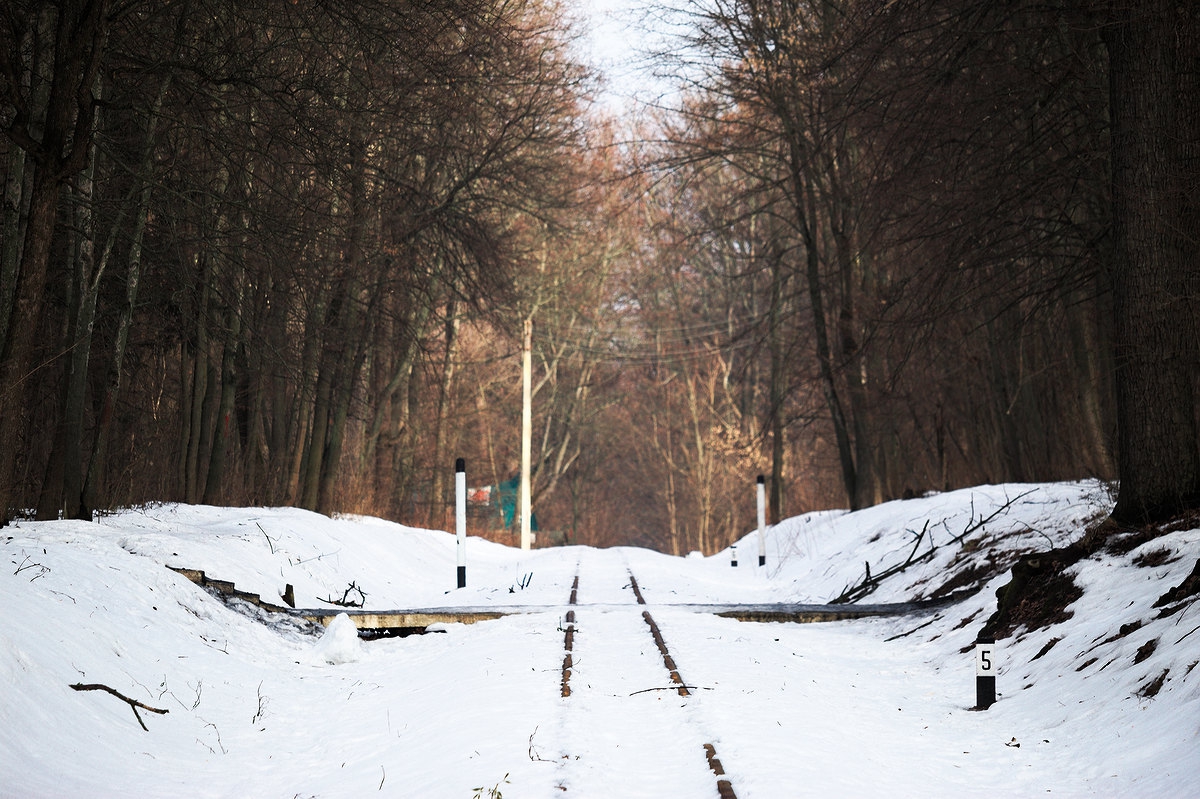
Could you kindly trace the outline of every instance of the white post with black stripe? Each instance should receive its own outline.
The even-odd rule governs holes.
[[[455,467],[456,505],[457,570],[457,587],[462,588],[466,586],[466,506],[467,493],[465,467],[465,459],[460,457],[456,461]]]
[[[766,507],[765,478],[760,474],[757,478],[757,511],[759,554],[759,566],[763,567],[766,563],[765,529]]]
[[[521,456],[519,494],[520,520],[520,546],[522,550],[530,550],[532,542],[531,517],[531,458],[532,424],[531,406],[532,396],[532,318],[525,320],[523,330],[522,365],[522,415]]]
[[[976,710],[987,710],[996,700],[996,672],[995,641],[991,638],[980,638],[976,643],[975,649],[976,661],[976,676],[977,698]]]

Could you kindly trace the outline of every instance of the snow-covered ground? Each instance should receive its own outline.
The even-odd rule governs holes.
[[[6,565],[0,579],[0,797],[516,797],[716,797],[718,789],[703,746],[711,743],[737,797],[1200,796],[1200,602],[1159,620],[1154,601],[1188,575],[1200,554],[1200,528],[1170,533],[1122,555],[1093,556],[1070,570],[1084,592],[1068,622],[1006,638],[999,643],[998,703],[976,713],[973,643],[1018,552],[1066,545],[1111,506],[1100,485],[1084,483],[980,487],[848,513],[825,512],[789,519],[766,533],[767,566],[758,569],[758,535],[752,531],[738,545],[737,556],[673,558],[641,549],[568,547],[524,552],[470,538],[467,588],[457,590],[455,537],[366,518],[329,518],[292,509],[238,509],[169,505],[126,511],[97,522],[20,523],[0,530]],[[263,621],[228,606],[166,566],[196,569],[274,602],[290,583],[300,607],[326,607],[354,584],[370,609],[517,606],[534,610],[406,638],[360,641],[341,619],[323,632]],[[899,602],[978,587],[967,599],[907,616],[818,624],[739,622],[684,606],[707,603],[825,603],[864,578],[912,560],[860,602]],[[690,695],[677,694],[630,586],[632,571]],[[567,618],[575,611],[569,697],[561,694]],[[106,690],[72,691],[76,685],[102,685],[163,715],[134,707]],[[578,574],[578,605],[566,605]]]

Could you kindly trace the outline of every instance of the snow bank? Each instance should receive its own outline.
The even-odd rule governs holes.
[[[740,540],[738,569],[727,556],[675,558],[644,550],[571,547],[524,552],[470,539],[467,589],[457,590],[454,536],[367,519],[332,519],[292,509],[232,509],[165,505],[109,516],[98,522],[20,523],[0,531],[7,567],[0,576],[0,683],[0,797],[384,796],[462,799],[495,788],[508,797],[646,796],[694,799],[698,785],[715,786],[697,742],[714,743],[740,799],[810,796],[956,797],[1009,795],[1199,797],[1200,604],[1188,601],[1164,617],[1153,602],[1188,574],[1200,553],[1200,530],[1178,530],[1121,555],[1097,554],[1070,569],[1084,595],[1070,607],[1072,619],[1043,630],[1019,630],[999,645],[998,702],[986,713],[974,712],[972,643],[1019,552],[1067,544],[1109,506],[1098,483],[983,487],[886,505],[856,513],[827,512],[790,519],[767,532],[767,568],[757,568],[757,532]],[[469,625],[447,623],[439,634],[361,643],[343,614],[318,636],[230,606],[166,567],[194,567],[270,600],[291,583],[299,605],[318,606],[356,584],[371,608],[527,605],[545,609]],[[872,603],[934,596],[954,578],[973,595],[917,616],[819,625],[741,623],[676,607],[689,602],[824,602],[862,581],[867,563],[876,576],[909,561],[861,600]],[[693,696],[658,690],[666,675],[628,587],[632,570]],[[575,574],[580,574],[571,698],[560,697],[565,604]],[[143,713],[144,731],[127,703],[109,693],[71,691],[76,683],[101,684],[166,714]]]

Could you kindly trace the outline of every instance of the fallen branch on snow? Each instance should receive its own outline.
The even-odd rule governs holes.
[[[1033,488],[1007,500],[1004,504],[996,508],[994,512],[985,518],[981,513],[978,522],[973,522],[967,526],[961,534],[952,538],[952,543],[961,543],[967,536],[980,529],[997,517],[1011,508],[1014,503],[1023,498],[1037,491],[1037,488]],[[972,505],[972,519],[974,514]]]
[[[158,714],[167,714],[169,710],[151,707],[128,697],[108,686],[101,684],[78,684],[68,686],[77,691],[90,691],[99,690],[107,692],[129,704],[143,730],[149,731],[138,712],[139,708]]]
[[[911,566],[932,558],[937,548],[934,544],[930,534],[930,548],[918,557],[917,551],[929,528],[929,522],[927,519],[920,533],[915,533],[916,539],[912,551],[904,561],[872,576],[869,561],[866,565],[865,576],[860,583],[846,587],[841,594],[831,600],[829,604],[840,604],[856,602],[873,592],[884,580],[906,570]],[[974,508],[972,504],[971,521],[961,534],[951,537],[951,543],[962,545],[965,539],[1008,510],[1019,500],[1039,490],[1034,488],[1010,498],[986,517],[981,514],[978,521],[974,521]],[[1044,534],[1026,525],[1029,530]]]
[[[660,691],[676,691],[681,687],[691,690],[714,690],[709,687],[689,685],[671,685],[673,686],[660,687],[643,689],[635,691],[628,695],[631,696],[649,692]]]
[[[318,597],[318,601],[324,602],[330,604],[344,607],[361,608],[365,606],[365,592],[352,580],[340,600],[331,597],[321,598]],[[357,592],[360,598],[357,602],[350,598],[351,592]]]

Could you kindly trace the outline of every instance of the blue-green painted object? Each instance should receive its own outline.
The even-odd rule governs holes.
[[[499,497],[499,504],[505,528],[512,528],[517,521],[517,502],[521,477],[517,475],[497,486]],[[531,513],[530,529],[534,532],[538,530],[536,513]]]

